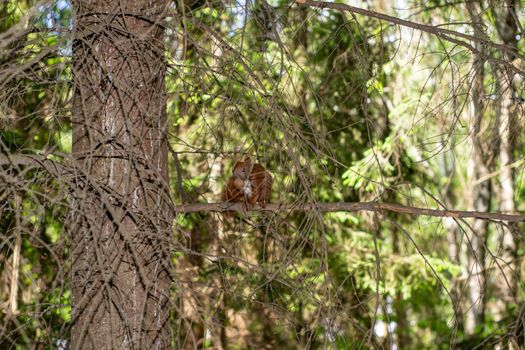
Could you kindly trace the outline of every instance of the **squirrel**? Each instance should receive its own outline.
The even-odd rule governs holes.
[[[270,201],[273,179],[272,175],[261,165],[257,163],[253,164],[250,157],[246,157],[243,161],[238,161],[234,164],[232,176],[229,179],[222,193],[221,197],[222,201],[231,202],[243,202],[247,209],[249,203],[252,206],[259,204],[264,208],[266,204]]]

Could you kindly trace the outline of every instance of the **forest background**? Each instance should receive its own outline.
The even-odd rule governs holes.
[[[53,1],[7,0],[0,3],[0,349],[178,348],[249,349],[363,348],[408,349],[478,348],[523,349],[525,342],[525,316],[523,284],[524,159],[523,114],[525,3],[516,0],[456,1],[443,0],[311,1],[254,0],[243,2],[191,0]],[[216,203],[236,161],[250,155],[274,175],[272,202],[266,209],[206,204]],[[235,215],[221,215],[225,209],[237,211]]]

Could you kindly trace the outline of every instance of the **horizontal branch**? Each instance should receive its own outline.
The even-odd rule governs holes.
[[[345,211],[348,212],[363,211],[380,212],[392,212],[420,216],[447,217],[460,219],[465,218],[474,218],[493,221],[516,222],[525,222],[525,213],[509,214],[483,212],[433,209],[413,207],[390,203],[366,202],[338,202],[336,203],[317,203],[295,204],[267,204],[265,208],[258,206],[250,209],[247,211],[268,211],[272,212],[289,211],[306,211],[333,212]],[[10,165],[11,166],[37,166],[45,168],[48,171],[54,171],[57,176],[63,176],[66,172],[63,165],[38,155],[30,155],[20,154],[8,156],[0,154],[0,166]],[[202,203],[179,205],[174,206],[175,213],[213,212],[236,211],[246,211],[242,203],[231,203],[223,202],[221,203]]]
[[[271,211],[269,212],[292,211],[347,212],[363,211],[378,212],[390,212],[420,216],[447,217],[460,219],[465,218],[474,218],[493,221],[516,222],[521,222],[525,221],[525,214],[521,213],[517,214],[508,214],[485,212],[431,209],[406,206],[392,203],[366,202],[338,202],[336,203],[317,203],[295,204],[268,204],[263,208],[259,206],[248,208],[248,211]],[[218,203],[203,203],[179,205],[175,206],[175,213],[213,212],[236,211],[241,212],[246,210],[242,203],[236,203],[220,202]]]

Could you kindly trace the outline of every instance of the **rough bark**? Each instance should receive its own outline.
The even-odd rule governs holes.
[[[103,0],[73,1],[75,33],[72,68],[74,87],[72,122],[73,126],[73,154],[78,166],[78,186],[73,192],[73,208],[68,228],[71,234],[72,266],[72,316],[71,349],[170,349],[169,312],[170,265],[169,255],[171,220],[167,207],[169,202],[164,81],[165,67],[163,48],[164,29],[162,24],[168,2],[164,0],[111,1]]]

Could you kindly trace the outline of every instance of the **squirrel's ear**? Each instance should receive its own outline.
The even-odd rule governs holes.
[[[246,167],[247,171],[247,172],[251,172],[252,166],[252,161],[250,156],[246,156],[244,160],[244,166]]]
[[[240,161],[236,161],[234,164],[233,169],[234,172],[235,170],[244,166],[244,162]]]

